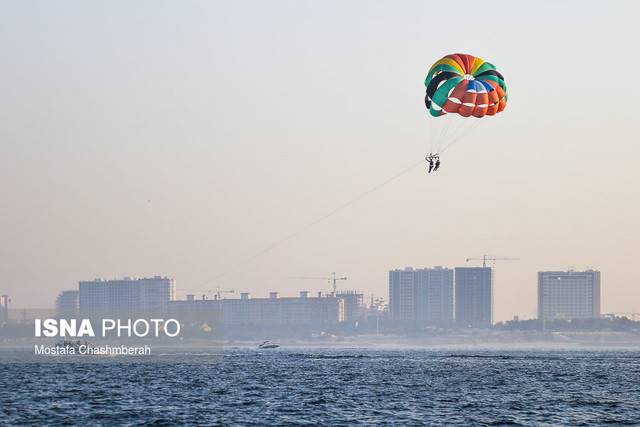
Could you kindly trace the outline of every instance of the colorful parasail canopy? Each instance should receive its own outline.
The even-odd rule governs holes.
[[[438,61],[431,67],[425,80],[426,91],[425,102],[427,108],[432,116],[437,117],[450,113],[456,113],[465,117],[473,116],[479,118],[487,115],[491,116],[504,110],[508,99],[507,90],[504,78],[494,65],[470,54],[448,54]]]

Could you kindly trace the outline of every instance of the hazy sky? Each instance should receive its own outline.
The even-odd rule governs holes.
[[[635,78],[640,67],[638,2],[537,1],[533,2],[317,1],[255,1],[158,2],[0,1],[0,292],[11,294],[14,307],[51,306],[59,290],[74,288],[81,279],[166,275],[176,278],[179,290],[222,287],[264,296],[272,289],[288,294],[329,288],[325,282],[292,280],[288,276],[329,274],[332,270],[350,277],[345,286],[387,297],[389,268],[468,265],[464,258],[488,253],[522,258],[496,264],[495,319],[535,316],[537,270],[593,267],[602,270],[603,312],[640,311],[639,227],[640,147],[638,109],[640,87]],[[438,58],[453,51],[475,54],[495,64],[506,78],[510,97],[506,112],[483,120],[480,126],[443,156],[442,170],[429,177],[420,166],[258,258],[252,256],[425,157],[432,118],[426,115],[423,100],[425,71]]]

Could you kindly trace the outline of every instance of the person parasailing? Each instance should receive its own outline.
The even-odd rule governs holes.
[[[431,173],[434,167],[434,157],[431,153],[425,157],[425,160],[428,161],[429,165],[428,169],[428,173]]]

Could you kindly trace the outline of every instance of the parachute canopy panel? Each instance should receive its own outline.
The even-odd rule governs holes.
[[[491,116],[503,111],[506,107],[508,96],[504,78],[494,65],[470,54],[458,54],[447,55],[438,61],[431,67],[425,80],[426,91],[425,104],[431,115],[435,117],[456,113],[464,117],[474,116],[480,118],[486,116]]]

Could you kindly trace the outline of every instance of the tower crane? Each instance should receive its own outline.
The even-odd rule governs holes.
[[[337,281],[347,280],[347,277],[337,277],[336,273],[332,272],[330,276],[328,277],[305,276],[292,276],[288,278],[292,279],[315,280],[326,280],[332,284],[332,295],[335,296],[337,287]]]
[[[495,263],[496,260],[504,261],[519,260],[519,258],[507,257],[501,257],[490,255],[484,255],[481,257],[476,257],[466,258],[466,262],[473,261],[482,261],[483,263],[483,268],[486,268],[487,264],[487,261],[491,261]]]
[[[205,299],[213,293],[214,295],[214,299],[217,300],[221,300],[223,294],[235,294],[235,290],[230,290],[222,289],[219,285],[215,290],[189,289],[185,289],[182,291],[191,292],[203,292],[202,296],[204,300]]]
[[[221,289],[221,287],[219,285],[216,289],[216,299],[219,300],[221,299],[221,294],[235,294],[235,290],[229,290]]]

